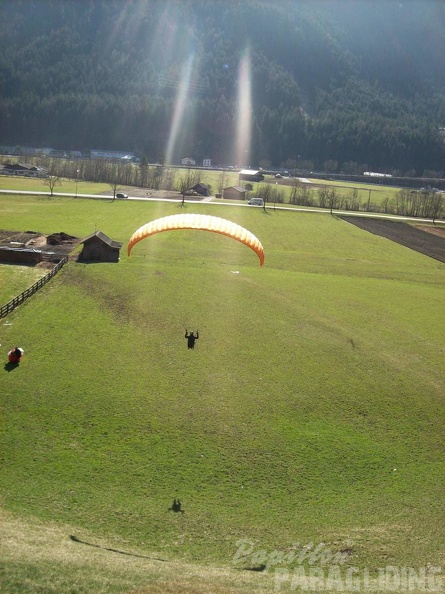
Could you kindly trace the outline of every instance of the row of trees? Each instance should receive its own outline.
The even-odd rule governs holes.
[[[391,199],[385,198],[380,205],[371,200],[372,190],[369,190],[367,199],[363,201],[356,187],[349,191],[339,190],[335,187],[324,185],[314,189],[296,179],[289,192],[276,184],[265,183],[257,184],[253,191],[256,196],[262,197],[265,203],[282,204],[286,202],[300,206],[326,208],[332,210],[343,210],[386,213],[404,216],[438,219],[443,215],[445,206],[444,193],[429,189],[414,190],[407,188],[402,189]],[[64,176],[72,179],[108,183],[115,194],[120,186],[133,186],[156,190],[161,189],[176,191],[182,194],[184,200],[187,191],[199,182],[206,183],[204,170],[189,169],[185,172],[172,168],[160,166],[150,166],[146,163],[135,164],[122,162],[108,162],[100,159],[76,161],[60,159],[32,158],[33,163],[47,168],[51,173],[50,179],[42,182],[53,190]],[[228,173],[222,170],[217,181],[217,188],[209,188],[219,194],[228,184]]]
[[[313,190],[306,185],[298,183],[292,187],[288,200],[290,204],[308,207],[316,207],[333,210],[372,212],[382,212],[388,214],[413,217],[430,218],[434,221],[442,216],[445,211],[445,199],[443,193],[429,190],[419,190],[401,189],[393,199],[385,198],[380,205],[371,201],[371,189],[368,193],[368,199],[363,202],[356,187],[347,192],[339,192],[336,187],[323,186]],[[277,204],[286,202],[286,196],[283,190],[269,184],[261,184],[254,193],[263,199],[265,203],[272,203]]]

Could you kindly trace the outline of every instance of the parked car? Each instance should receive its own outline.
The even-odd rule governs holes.
[[[248,201],[248,205],[263,206],[263,200],[262,198],[254,197]]]
[[[117,193],[116,196],[116,198],[120,199],[124,199],[128,198],[128,195],[123,193]]]

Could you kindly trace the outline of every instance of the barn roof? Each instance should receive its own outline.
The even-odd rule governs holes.
[[[224,188],[224,190],[233,189],[234,189],[239,192],[245,193],[247,192],[246,188],[245,188],[241,186],[229,186],[231,187]]]
[[[208,195],[209,193],[209,186],[205,184],[201,183],[198,183],[191,188],[200,194],[204,195]]]
[[[96,237],[111,247],[120,249],[122,247],[122,243],[111,239],[107,235],[100,231],[96,231],[95,233],[91,234],[82,240],[81,243],[84,243],[89,240]]]
[[[246,175],[255,176],[261,174],[261,170],[254,170],[248,169],[244,169],[239,172],[242,175]]]

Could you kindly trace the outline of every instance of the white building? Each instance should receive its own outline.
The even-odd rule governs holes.
[[[191,158],[184,158],[181,160],[181,164],[184,165],[189,166],[193,166],[197,163]]]
[[[207,159],[209,158],[203,160],[203,167],[211,167],[211,159]]]
[[[125,159],[129,160],[134,157],[134,154],[132,153],[117,151],[107,151],[95,149],[91,149],[90,154],[92,159],[93,158],[118,159]]]

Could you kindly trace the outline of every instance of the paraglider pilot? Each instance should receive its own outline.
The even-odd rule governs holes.
[[[199,331],[196,331],[196,336],[192,330],[189,334],[186,328],[185,337],[188,341],[188,349],[194,349],[195,343],[196,340],[199,339]]]
[[[18,364],[20,361],[24,353],[23,349],[20,349],[22,348],[16,346],[16,347],[10,350],[8,354],[8,361],[11,363]]]

